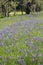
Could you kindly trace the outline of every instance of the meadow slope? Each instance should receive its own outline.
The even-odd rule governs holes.
[[[18,16],[6,18],[0,19],[0,65],[43,65],[43,16],[39,15],[41,16],[37,15],[39,16],[35,15],[37,16],[33,15],[26,15],[22,16]]]

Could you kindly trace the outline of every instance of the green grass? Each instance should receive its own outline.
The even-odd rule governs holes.
[[[26,45],[24,44],[26,39],[28,39],[32,42],[33,46],[37,46],[37,45],[41,48],[36,49],[38,50],[35,49],[33,53],[32,51],[32,55],[33,55],[38,52],[41,51],[42,55],[43,55],[43,42],[39,41],[41,40],[36,40],[32,39],[35,37],[39,37],[37,38],[43,37],[43,29],[36,30],[36,28],[33,28],[32,31],[28,31],[26,35],[25,33],[24,35],[23,28],[21,32],[20,30],[21,35],[22,33],[23,35],[21,38],[20,35],[17,31],[15,34],[13,39],[13,37],[11,37],[7,40],[3,40],[5,41],[4,42],[6,45],[2,47],[1,45],[0,50],[0,54],[3,58],[2,57],[0,62],[4,64],[5,65],[18,65],[20,64],[16,64],[16,60],[17,61],[19,56],[22,57],[20,56],[24,57],[22,59],[25,61],[26,65],[38,65],[38,63],[40,59],[41,58],[37,57],[35,62],[32,64],[31,61],[32,56],[31,58],[31,52],[29,52],[26,56],[24,52],[25,51],[27,51],[27,53],[29,49],[32,50],[27,44],[29,42],[26,42]],[[27,21],[31,19],[31,18],[32,17],[30,17],[26,15],[22,15],[20,16],[16,16],[8,17],[1,19],[0,20],[0,30],[2,30],[2,29],[11,25],[16,22],[20,21],[24,22],[22,21]],[[41,16],[38,15],[34,17],[34,15],[32,15],[33,17],[32,16],[33,20],[34,18],[36,21],[38,16],[38,20],[43,20],[42,18],[43,18],[42,14]],[[42,22],[40,23],[39,23],[34,26],[39,27],[43,26],[43,22]],[[15,45],[17,46],[12,46],[12,42],[17,44]],[[15,38],[18,37],[18,38],[19,39],[14,41],[14,37]],[[4,39],[4,37],[5,36],[5,37],[8,35],[5,35],[4,34],[3,38]],[[0,40],[0,44],[1,42],[2,40]],[[43,61],[41,64],[43,65]],[[43,60],[43,56],[42,57]],[[31,29],[31,26],[30,27]],[[40,35],[40,33],[41,33],[41,34]],[[8,44],[9,43],[11,44]],[[8,50],[7,51],[7,49],[8,49]],[[5,52],[5,50],[6,50],[6,51]],[[9,50],[11,51],[8,51]],[[19,51],[18,52],[18,50],[19,50]],[[6,59],[6,60],[5,61],[5,59]]]
[[[29,20],[31,18],[25,15],[17,15],[19,16],[15,15],[17,16],[13,16],[2,18],[0,18],[0,29],[2,29],[9,26],[10,25],[11,25],[16,22],[21,21]]]
[[[39,12],[31,13],[34,18],[38,20],[43,20],[43,11],[41,12]]]
[[[2,18],[0,18],[0,29],[2,29],[4,27],[8,27],[8,26],[13,24],[15,22],[21,21],[30,20],[28,19],[32,18],[26,15],[15,15],[17,16],[13,16]],[[32,14],[32,17],[34,19],[39,20],[43,20],[43,14]]]

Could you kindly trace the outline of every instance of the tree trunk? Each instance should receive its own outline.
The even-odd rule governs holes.
[[[6,16],[6,9],[4,5],[2,5],[2,15]]]
[[[7,18],[9,16],[9,12],[7,10],[6,14]]]

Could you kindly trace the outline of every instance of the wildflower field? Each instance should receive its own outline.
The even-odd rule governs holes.
[[[43,13],[37,13],[39,14],[22,15],[18,16],[20,15],[16,16],[15,16],[3,18],[0,19],[0,65],[43,65]]]

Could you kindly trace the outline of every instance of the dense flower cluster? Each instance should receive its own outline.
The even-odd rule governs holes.
[[[43,24],[42,26],[43,22],[43,21],[39,20],[35,20],[31,19],[32,20],[25,21],[21,22],[23,21],[17,22],[11,25],[7,28],[5,28],[2,30],[0,30],[0,65],[43,65]]]

